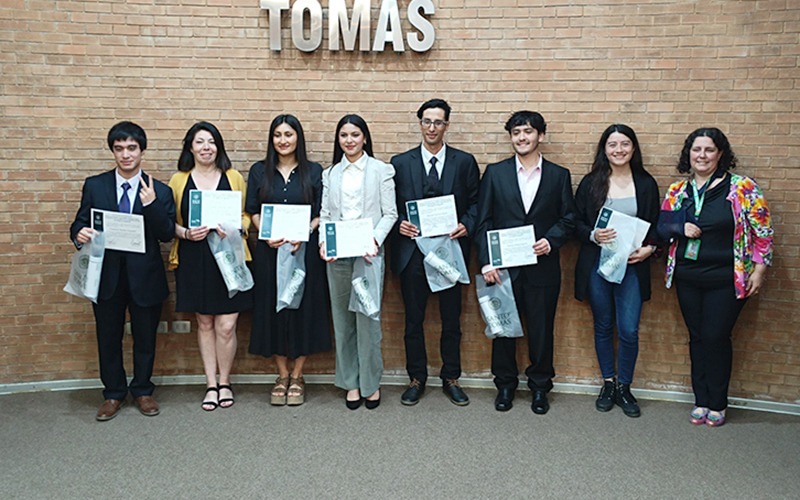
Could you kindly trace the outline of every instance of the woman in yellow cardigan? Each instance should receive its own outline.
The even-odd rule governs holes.
[[[187,228],[183,222],[188,219],[190,190],[236,190],[241,192],[244,204],[245,183],[241,174],[232,168],[220,132],[212,123],[200,122],[190,128],[183,139],[183,147],[178,163],[178,171],[170,181],[177,208],[176,236],[170,255],[170,268],[176,271],[177,312],[192,312],[196,314],[198,325],[198,341],[208,386],[201,406],[205,411],[212,411],[218,407],[227,408],[234,404],[234,396],[230,383],[230,374],[237,345],[236,326],[239,312],[252,308],[252,296],[250,292],[239,292],[232,298],[228,297],[227,288],[206,240],[210,227]],[[242,228],[245,234],[250,224],[250,217],[242,211]],[[245,244],[246,260],[251,260],[248,248]]]

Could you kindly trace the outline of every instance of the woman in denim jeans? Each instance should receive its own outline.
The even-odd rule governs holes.
[[[588,297],[594,319],[595,345],[604,384],[596,401],[596,409],[605,412],[611,410],[616,402],[628,417],[639,417],[640,410],[636,400],[630,391],[638,350],[638,335],[640,316],[643,302],[649,300],[651,294],[649,260],[656,248],[656,224],[659,213],[659,198],[657,182],[644,170],[639,144],[634,131],[626,125],[616,124],[608,127],[600,138],[591,171],[582,180],[576,193],[576,205],[578,213],[576,234],[582,244],[576,268],[575,285],[575,298],[579,300]],[[595,229],[595,223],[603,207],[649,222],[650,228],[643,244],[629,255],[624,276],[619,284],[608,281],[598,273],[602,246],[613,248],[618,237],[613,227]],[[616,367],[613,340],[615,317],[619,340],[619,346]]]

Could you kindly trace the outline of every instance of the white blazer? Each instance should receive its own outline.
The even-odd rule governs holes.
[[[367,161],[364,168],[363,185],[363,195],[362,217],[373,219],[374,237],[379,246],[382,245],[398,218],[396,205],[394,177],[395,171],[393,166],[371,157],[365,154]],[[341,197],[343,172],[347,161],[344,156],[339,163],[331,166],[323,171],[322,178],[323,187],[320,217],[320,223],[341,220]]]

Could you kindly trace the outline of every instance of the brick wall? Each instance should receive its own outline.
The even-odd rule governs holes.
[[[756,177],[770,203],[776,230],[775,261],[763,293],[749,302],[736,327],[732,395],[797,403],[800,384],[800,317],[798,313],[800,249],[800,112],[800,5],[792,0],[673,2],[657,0],[434,0],[436,43],[428,53],[376,53],[328,52],[327,31],[320,50],[306,54],[292,47],[289,14],[283,14],[283,51],[269,51],[268,16],[256,0],[173,0],[86,1],[2,0],[0,4],[0,323],[0,383],[98,377],[93,319],[89,304],[63,293],[72,250],[67,231],[77,209],[83,178],[114,166],[104,136],[112,124],[125,118],[142,124],[150,138],[144,167],[165,182],[175,170],[183,132],[196,120],[210,120],[221,128],[235,167],[244,172],[264,154],[269,121],[281,111],[296,114],[305,126],[312,160],[330,163],[335,122],[345,113],[358,112],[370,123],[377,158],[385,159],[420,143],[414,113],[420,102],[438,95],[454,106],[448,142],[475,155],[482,167],[512,154],[502,123],[511,111],[526,108],[540,111],[550,124],[544,155],[571,170],[575,186],[588,170],[595,141],[608,123],[625,122],[638,132],[647,169],[656,176],[662,190],[678,176],[674,168],[684,137],[698,126],[716,125],[727,133],[740,160],[739,172]],[[654,299],[645,306],[641,326],[641,351],[634,383],[641,387],[689,390],[688,339],[673,291],[662,287],[663,260],[653,264]],[[572,242],[563,252],[564,280],[556,327],[557,381],[590,383],[598,379],[589,307],[572,299],[572,274],[578,246]],[[472,285],[465,297],[463,358],[466,375],[488,377],[490,343],[484,336]],[[195,334],[161,334],[156,367],[157,374],[198,374],[202,372]],[[403,373],[402,310],[397,279],[388,275],[384,308],[384,354],[387,372]],[[240,324],[236,373],[274,373],[272,363],[246,354],[250,315],[244,314]],[[333,372],[333,355],[329,353],[311,358],[309,372]],[[173,296],[166,305],[163,320],[192,319],[174,312]],[[429,331],[437,331],[437,302],[431,301]],[[437,366],[437,341],[430,336],[431,365]],[[399,0],[404,31],[411,29],[404,16],[408,0]],[[379,0],[372,0],[372,28],[377,24]]]

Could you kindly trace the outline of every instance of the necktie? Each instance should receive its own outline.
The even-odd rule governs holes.
[[[438,172],[436,168],[437,158],[433,156],[430,161],[431,167],[429,170],[428,176],[432,187],[435,189],[438,187],[439,177]]]
[[[122,183],[123,193],[120,199],[119,204],[119,212],[129,214],[131,211],[131,207],[129,198],[127,194],[128,191],[131,187],[128,182]]]

